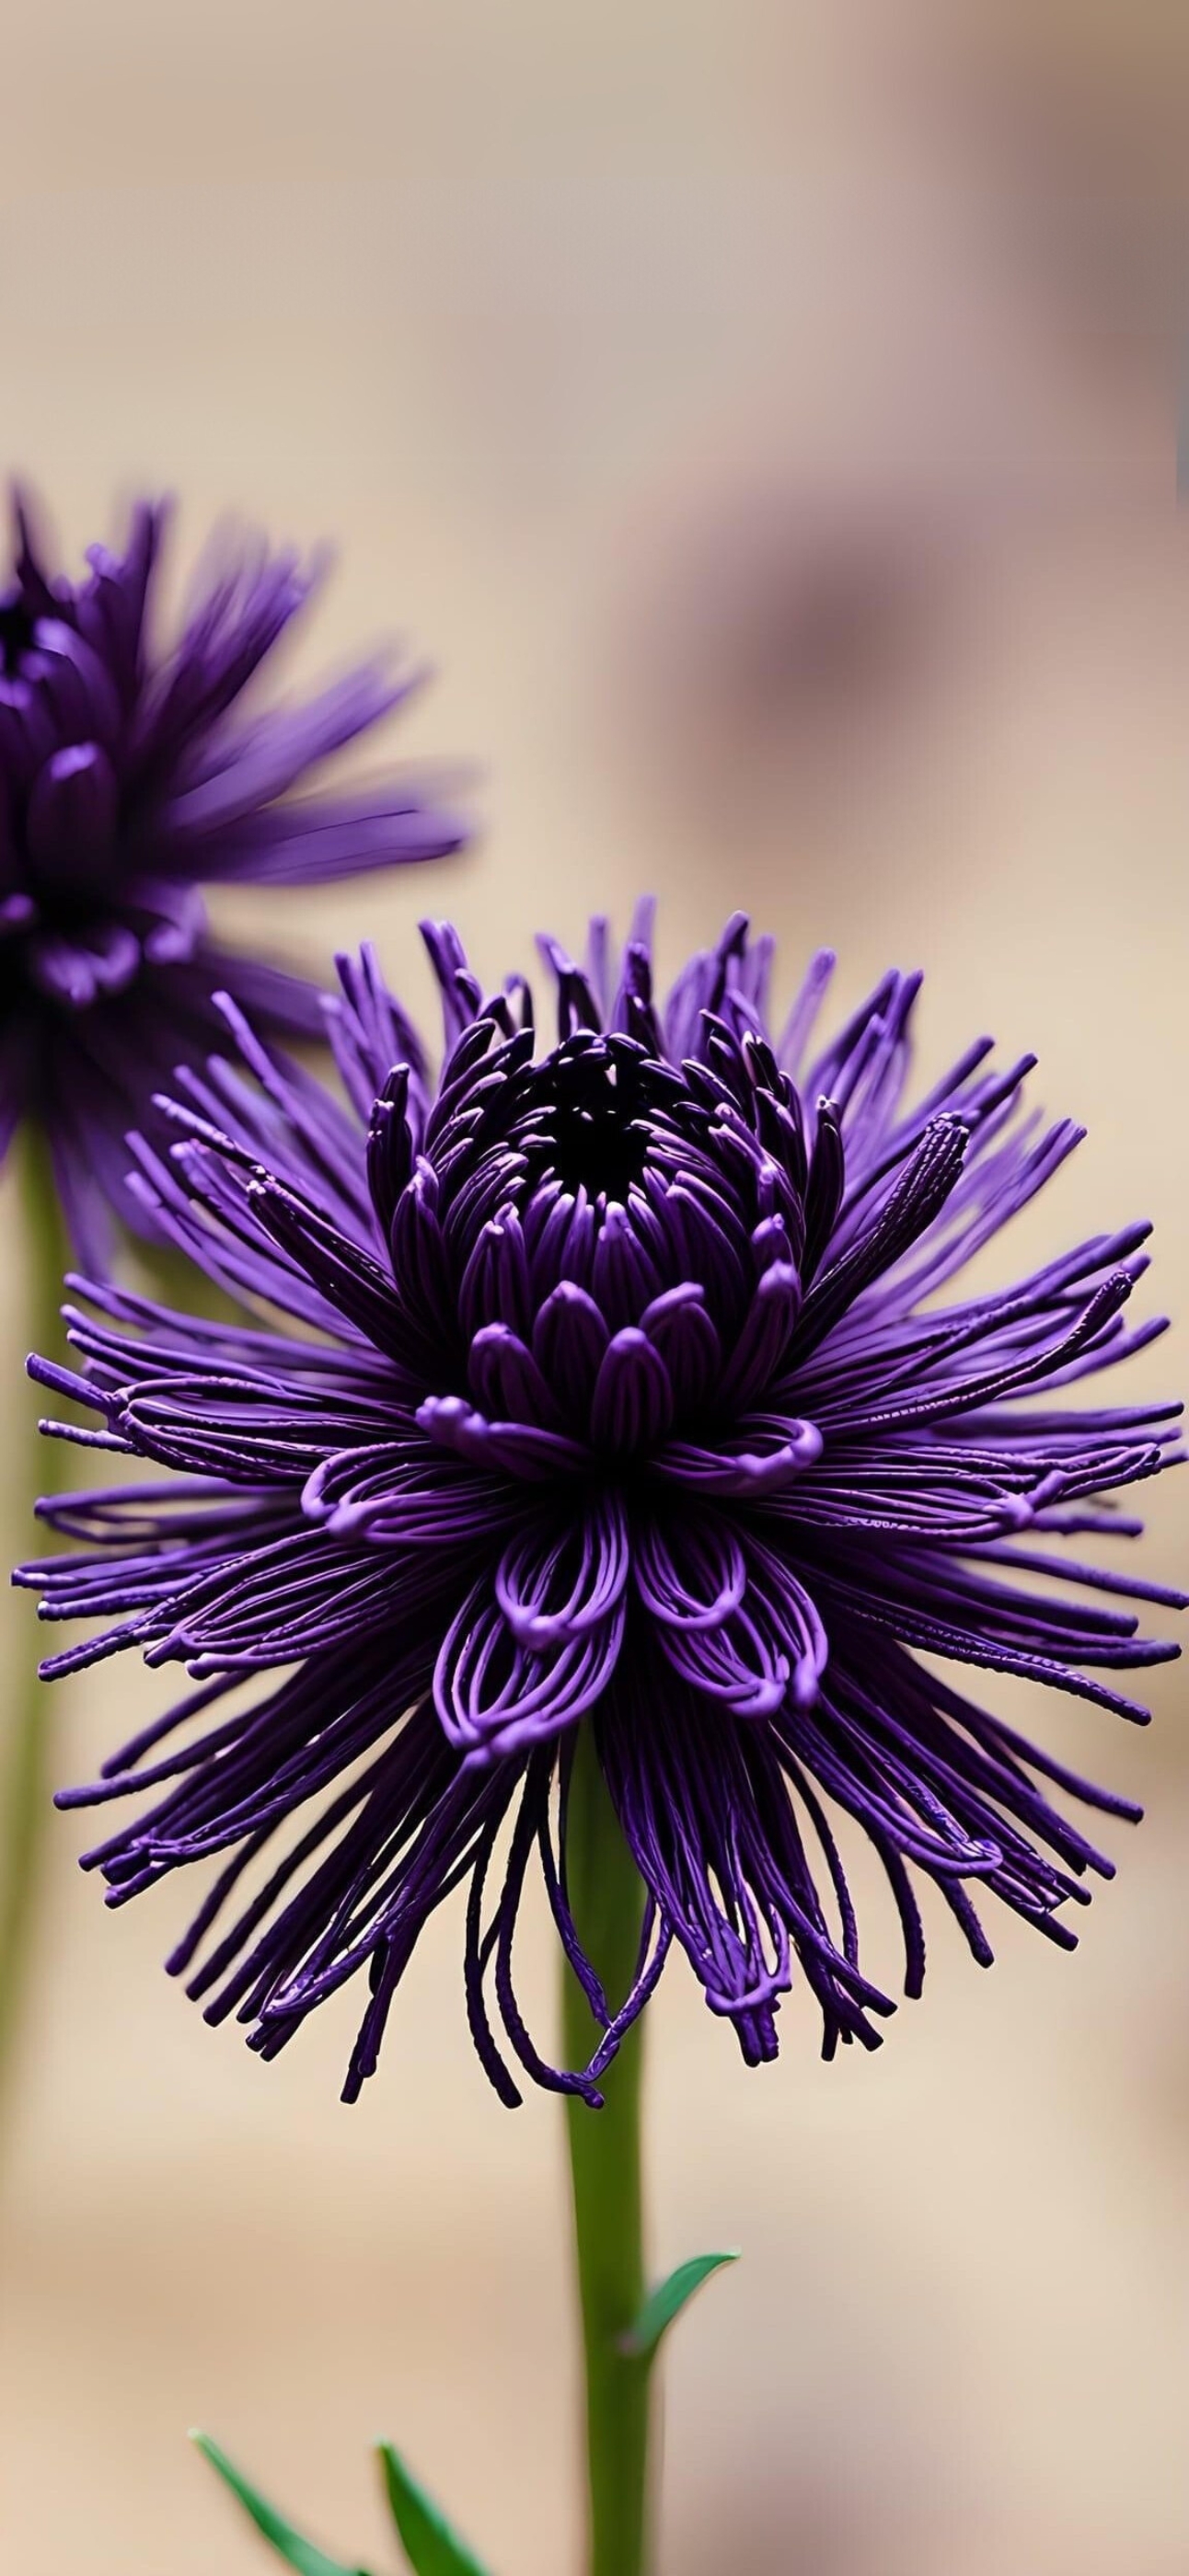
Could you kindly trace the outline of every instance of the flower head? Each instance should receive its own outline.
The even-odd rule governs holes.
[[[34,1361],[33,1374],[101,1415],[99,1442],[170,1472],[41,1507],[81,1551],[24,1570],[48,1617],[107,1616],[115,1625],[44,1667],[61,1672],[130,1645],[190,1669],[194,1692],[115,1756],[79,1804],[152,1791],[153,1804],[89,1855],[118,1904],[184,1864],[219,1858],[221,1868],[173,1962],[215,2020],[236,2008],[265,2057],[358,1968],[371,1986],[346,2090],[372,2072],[394,1992],[430,1911],[466,1880],[465,1986],[474,2041],[498,2091],[517,2099],[506,2059],[588,2098],[676,1940],[751,2063],[776,2053],[776,2010],[799,1965],[826,2036],[872,2044],[891,2000],[866,1976],[835,1818],[853,1819],[875,1846],[901,1915],[910,1995],[924,1972],[915,1876],[933,1879],[980,1962],[991,1955],[975,1900],[991,1894],[1065,1947],[1086,1872],[1112,1868],[1044,1784],[1120,1817],[1139,1811],[1067,1772],[959,1686],[958,1666],[1027,1678],[1138,1719],[1127,1676],[1176,1650],[1140,1639],[1121,1593],[1173,1605],[1178,1595],[1076,1561],[1063,1544],[1079,1534],[1135,1534],[1112,1498],[1168,1458],[1173,1408],[1085,1409],[1062,1394],[1161,1330],[1123,1323],[1146,1228],[1098,1236],[1007,1289],[950,1302],[947,1283],[1063,1162],[1079,1131],[1019,1116],[1024,1063],[996,1072],[981,1041],[915,1106],[907,1086],[915,979],[893,973],[816,1056],[810,1044],[831,961],[816,959],[779,1042],[767,1033],[770,948],[737,919],[656,1008],[645,918],[617,964],[597,923],[586,970],[544,942],[559,1001],[557,1042],[537,1039],[527,985],[485,998],[451,930],[426,933],[445,1002],[446,1054],[439,1082],[370,955],[343,963],[332,1037],[352,1111],[272,1063],[228,1004],[241,1059],[182,1077],[169,1158],[139,1147],[137,1188],[212,1279],[265,1312],[239,1327],[177,1315],[102,1286],[69,1315],[85,1374]],[[648,1897],[636,1983],[626,2000],[602,1996],[566,1900],[566,1798],[578,1729],[587,1728]],[[516,2003],[512,1933],[535,1851],[557,1928],[605,2033],[588,2068],[559,2073],[540,2058]]]
[[[373,665],[357,670],[306,705],[244,716],[240,700],[311,591],[312,576],[293,555],[244,545],[213,560],[176,642],[162,650],[150,631],[164,510],[139,502],[122,556],[92,546],[87,577],[77,585],[44,570],[24,504],[17,501],[14,579],[0,594],[0,1153],[24,1117],[37,1119],[49,1135],[59,1192],[81,1257],[100,1262],[106,1250],[106,1202],[127,1217],[125,1136],[148,1094],[181,1060],[201,1064],[221,1037],[211,994],[226,986],[266,1034],[322,1036],[320,997],[309,984],[259,959],[226,952],[212,942],[200,889],[209,882],[302,883],[440,855],[460,846],[460,827],[407,781],[296,799],[288,791],[397,705],[411,686]]]

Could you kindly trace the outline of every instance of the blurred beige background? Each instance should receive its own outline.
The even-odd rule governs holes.
[[[1185,1124],[1189,538],[1173,499],[1187,157],[1184,24],[1155,6],[1041,11],[925,0],[662,0],[550,9],[537,0],[236,1],[40,0],[0,36],[8,118],[0,185],[0,458],[37,478],[73,556],[139,482],[184,496],[179,562],[228,506],[304,543],[333,536],[340,566],[297,664],[307,674],[396,626],[439,665],[403,747],[480,762],[486,847],[447,871],[288,902],[283,937],[311,957],[369,931],[419,1003],[418,912],[453,911],[488,975],[527,958],[531,933],[657,888],[670,964],[739,901],[780,932],[788,983],[809,944],[836,941],[850,999],[890,961],[926,967],[929,1059],[985,1026],[1041,1052],[1040,1095],[1092,1134],[1011,1258],[1147,1210],[1158,1220],[1159,1302],[1189,1307]],[[748,2076],[678,1969],[651,2015],[656,2262],[721,2242],[746,2249],[675,2337],[666,2383],[665,2576],[1177,2576],[1189,2559],[1185,2466],[1188,1767],[1177,1673],[1157,1677],[1158,1727],[1141,1739],[1071,1704],[1030,1713],[1049,1740],[1151,1804],[1072,1961],[1004,1925],[994,1975],[980,1978],[939,1921],[928,1991],[875,2060],[821,2068],[810,2010],[794,2000],[778,2069]],[[544,2099],[509,2117],[487,2091],[464,2034],[455,1917],[438,1922],[408,1980],[380,2077],[353,2113],[337,2106],[351,1997],[272,2070],[202,2023],[159,1972],[183,1890],[110,1920],[73,1866],[86,1824],[57,1825],[0,2254],[0,2563],[30,2576],[246,2576],[270,2563],[183,2438],[201,2422],[338,2553],[392,2569],[366,2445],[395,2437],[501,2576],[574,2576],[577,2547],[560,2114]],[[158,1685],[111,1666],[52,1702],[59,1776],[80,1778]],[[1184,1569],[1187,1490],[1152,1495],[1151,1570]],[[5,1428],[19,1430],[19,1281],[9,1256]],[[1185,1354],[1161,1345],[1134,1373],[1155,1388],[1184,1382]],[[532,1975],[547,2013],[551,1946],[540,1937]],[[28,1652],[31,1608],[15,1602],[5,1634]]]

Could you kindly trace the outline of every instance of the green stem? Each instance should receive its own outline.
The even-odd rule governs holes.
[[[573,2096],[566,2102],[585,2366],[589,2513],[587,2576],[646,2576],[649,2553],[649,2358],[624,2353],[621,2341],[640,2311],[645,2294],[640,2124],[643,2031],[636,2024],[601,2082],[606,2104],[597,2112]],[[580,1729],[570,1789],[566,1846],[568,1895],[579,1936],[614,2010],[626,1996],[634,1976],[643,1912],[644,1890],[610,1804],[588,1722]],[[567,2062],[574,2067],[588,2062],[600,2035],[580,1983],[565,1963],[563,2021]]]
[[[18,1650],[13,1700],[0,1722],[3,1767],[0,1812],[0,2118],[8,2111],[31,1952],[46,1826],[50,1816],[49,1694],[38,1678],[36,1643],[30,1640],[31,1669]],[[37,1347],[52,1352],[59,1347],[62,1276],[70,1258],[47,1150],[42,1135],[30,1126],[18,1137],[15,1152],[23,1205],[27,1328]],[[20,1453],[26,1472],[14,1482],[22,1511],[20,1550],[31,1553],[33,1499],[53,1488],[64,1463],[64,1443],[45,1441],[37,1431],[39,1408],[34,1390],[28,1387]]]

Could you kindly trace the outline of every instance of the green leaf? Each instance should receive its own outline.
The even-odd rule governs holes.
[[[367,2576],[367,2571],[333,2559],[299,2532],[255,2491],[214,2441],[198,2430],[190,2437],[236,2496],[267,2541],[299,2576]]]
[[[667,2330],[705,2280],[718,2269],[739,2259],[738,2250],[715,2252],[692,2258],[680,2265],[648,2295],[632,2326],[621,2339],[621,2349],[625,2354],[651,2358]]]
[[[480,2563],[456,2535],[390,2444],[377,2445],[388,2499],[396,2528],[415,2576],[487,2576]]]

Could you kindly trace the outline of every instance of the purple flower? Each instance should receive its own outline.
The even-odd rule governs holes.
[[[1140,1638],[1120,1595],[1177,1606],[1173,1592],[1082,1563],[1063,1542],[1137,1533],[1113,1498],[1168,1460],[1174,1407],[1084,1408],[1061,1392],[1128,1355],[1162,1328],[1124,1324],[1146,1227],[1098,1236],[1011,1286],[947,1302],[947,1283],[1049,1179],[1080,1134],[1018,1113],[1025,1062],[997,1072],[982,1040],[915,1106],[907,1093],[915,979],[892,973],[818,1054],[810,1043],[832,960],[816,959],[779,1041],[767,1034],[770,947],[737,919],[656,1009],[645,916],[618,962],[597,923],[585,971],[544,942],[559,998],[559,1041],[541,1051],[524,982],[486,1000],[450,929],[426,931],[445,1004],[446,1056],[439,1083],[370,954],[342,964],[332,1039],[353,1112],[273,1065],[228,1003],[241,1060],[182,1077],[171,1157],[138,1146],[136,1188],[212,1279],[258,1309],[241,1327],[176,1314],[101,1285],[68,1317],[85,1375],[36,1360],[34,1375],[102,1416],[97,1443],[171,1472],[41,1506],[81,1550],[23,1570],[49,1618],[104,1617],[116,1624],[44,1667],[61,1673],[131,1645],[188,1668],[195,1689],[62,1803],[96,1803],[150,1790],[156,1802],[90,1854],[117,1905],[186,1863],[219,1859],[220,1871],[172,1962],[215,2021],[235,2009],[267,2058],[357,1969],[371,1986],[346,2093],[373,2071],[394,1992],[431,1910],[466,1882],[465,1991],[476,2048],[503,2099],[518,2099],[504,2051],[538,2081],[588,2095],[677,1942],[751,2063],[776,2053],[776,2008],[800,1967],[826,2035],[871,2045],[892,2002],[865,1974],[835,1818],[861,1826],[883,1864],[903,1929],[908,1994],[920,1992],[925,1953],[913,1877],[932,1878],[980,1963],[992,1956],[974,1897],[991,1894],[1066,1948],[1086,1872],[1112,1869],[1044,1784],[1120,1818],[1139,1810],[1075,1777],[958,1687],[957,1666],[1025,1677],[1142,1721],[1126,1677],[1176,1651]],[[614,2012],[582,1954],[566,1897],[566,1798],[578,1728],[587,1727],[648,1897],[636,1984]],[[512,1937],[534,1853],[558,1930],[605,2034],[587,2069],[561,2074],[541,2060],[517,2006]]]
[[[221,1036],[211,994],[229,988],[267,1036],[322,1036],[321,998],[309,984],[258,959],[222,951],[209,936],[200,887],[215,880],[293,885],[441,855],[460,846],[461,829],[406,780],[293,800],[288,791],[399,703],[411,685],[374,665],[358,669],[307,704],[246,716],[239,702],[310,593],[313,577],[290,552],[270,556],[258,542],[213,559],[177,641],[163,651],[149,629],[165,512],[139,502],[123,556],[92,546],[88,577],[76,586],[43,570],[24,505],[17,501],[14,581],[0,593],[0,1155],[26,1116],[47,1131],[59,1192],[80,1256],[93,1265],[106,1259],[111,1207],[127,1218],[125,1134],[180,1059],[201,1065]]]

